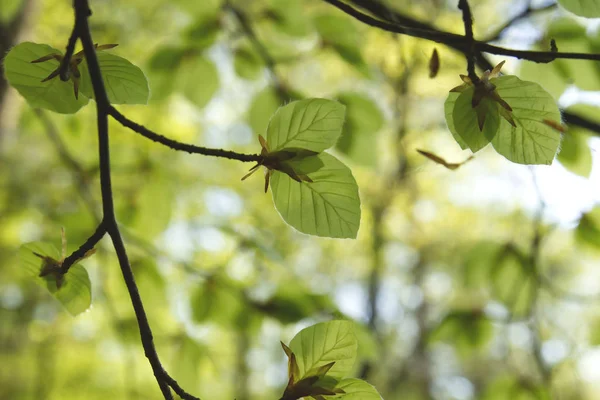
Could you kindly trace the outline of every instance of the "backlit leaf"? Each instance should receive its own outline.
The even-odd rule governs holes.
[[[300,380],[321,367],[332,362],[336,362],[333,366],[327,373],[328,376],[339,379],[343,378],[351,371],[356,359],[357,347],[357,341],[353,331],[353,323],[349,321],[338,320],[316,324],[302,330],[292,339],[289,346],[295,355],[300,372]]]
[[[345,106],[332,100],[314,98],[292,102],[278,109],[271,119],[267,131],[267,142],[271,152],[287,148],[300,148],[320,152],[334,145],[341,134],[345,115]]]
[[[311,178],[313,182],[297,182],[282,172],[274,171],[271,180],[271,189],[275,205],[284,220],[289,224],[301,232],[314,235],[336,238],[355,238],[359,228],[361,214],[358,187],[350,169],[330,154],[323,153],[290,163],[297,173],[306,175]]]
[[[47,45],[28,42],[19,44],[11,49],[4,59],[5,74],[8,82],[26,99],[30,106],[47,109],[58,113],[69,114],[74,113],[89,102],[88,98],[80,93],[79,99],[75,99],[73,84],[71,80],[63,83],[58,76],[45,82],[41,82],[60,66],[58,60],[52,60],[31,64],[32,61],[51,54],[62,54],[61,52]]]

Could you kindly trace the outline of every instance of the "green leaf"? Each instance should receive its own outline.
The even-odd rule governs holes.
[[[496,300],[504,304],[510,311],[513,316],[522,317],[529,315],[531,311],[537,288],[537,282],[535,273],[527,257],[512,245],[507,245],[498,255],[490,275],[492,287],[492,292]]]
[[[596,248],[600,248],[600,207],[596,207],[584,214],[580,219],[578,226],[575,231],[576,237],[578,240],[591,246]]]
[[[255,134],[265,134],[271,117],[283,102],[283,99],[280,98],[275,89],[271,87],[267,87],[257,94],[253,99],[248,112],[248,121]]]
[[[336,148],[350,157],[354,161],[362,165],[376,167],[378,153],[377,148],[377,132],[383,127],[384,121],[384,117],[378,106],[366,96],[356,93],[343,93],[338,96],[338,101],[346,106],[346,122],[343,128],[343,132],[337,144]]]
[[[569,11],[579,16],[590,18],[596,18],[600,17],[600,2],[597,0],[558,0],[559,4]]]
[[[25,274],[34,280],[39,285],[46,288],[64,307],[69,313],[75,316],[87,310],[91,304],[91,283],[87,272],[85,268],[79,264],[74,264],[64,276],[64,280],[58,289],[56,278],[51,274],[41,278],[39,275],[41,271],[44,261],[33,253],[34,252],[43,256],[48,256],[55,260],[59,260],[61,256],[57,248],[53,245],[49,243],[39,242],[33,242],[22,245],[19,250],[21,268]]]
[[[89,101],[85,95],[79,94],[79,99],[75,99],[73,83],[71,80],[63,83],[58,76],[46,82],[41,82],[59,67],[59,61],[53,60],[32,64],[31,61],[52,54],[62,54],[61,52],[47,45],[28,42],[24,42],[12,48],[4,59],[5,75],[7,80],[27,101],[31,107],[47,109],[58,113],[69,114],[75,113]]]
[[[197,51],[203,50],[213,45],[216,40],[221,27],[220,22],[217,15],[202,15],[185,31],[185,36],[190,47]]]
[[[104,51],[96,51],[109,101],[113,104],[147,104],[149,97],[149,86],[146,77],[140,68],[136,66],[126,59],[111,53]],[[92,83],[88,70],[86,59],[80,64],[80,70],[82,74],[80,92],[84,94],[90,98],[94,98]]]
[[[571,128],[567,133],[563,135],[563,140],[561,144],[561,149],[557,158],[563,166],[572,172],[583,177],[589,177],[592,169],[592,151],[587,142],[588,136],[583,130],[575,128]]]
[[[293,227],[301,232],[313,235],[337,238],[356,238],[360,223],[361,214],[358,187],[350,169],[332,155],[326,153],[322,153],[316,156],[307,157],[298,161],[290,162],[291,167],[299,174],[307,175],[313,182],[297,182],[284,173],[275,170],[271,178],[271,189],[275,205],[284,220]]]
[[[503,76],[490,81],[497,86],[496,92],[513,108],[512,115],[517,126],[515,128],[505,120],[501,118],[499,130],[491,142],[497,152],[513,162],[523,164],[551,164],[559,147],[561,135],[556,129],[544,122],[545,120],[560,124],[561,115],[554,98],[539,85],[532,82],[523,81],[514,76]]]
[[[259,55],[251,47],[241,47],[236,49],[234,55],[234,66],[236,74],[244,79],[253,80],[259,77],[263,67],[262,61]]]
[[[23,0],[2,0],[0,3],[0,23],[7,23],[11,21],[15,16],[19,10],[22,6]]]
[[[352,369],[355,362],[357,350],[357,341],[353,331],[353,323],[349,321],[337,320],[317,324],[302,330],[293,338],[289,346],[295,355],[298,365],[301,379],[315,372],[318,368],[335,361],[335,365],[327,372],[327,376],[340,379],[347,375]]]
[[[315,17],[315,26],[324,43],[332,48],[347,62],[357,68],[357,70],[367,76],[369,75],[369,68],[362,55],[359,45],[362,42],[360,34],[352,20],[347,16],[339,14],[322,14]]]
[[[195,57],[194,59],[186,61],[177,72],[177,88],[182,91],[185,97],[200,108],[205,107],[212,98],[220,86],[218,71],[214,63],[203,57]]]
[[[459,311],[448,314],[432,332],[429,339],[433,341],[440,340],[454,345],[461,354],[466,355],[470,354],[473,350],[478,350],[489,344],[493,334],[493,327],[491,323],[480,310],[473,311]]]
[[[270,153],[287,148],[298,148],[320,152],[334,145],[341,134],[345,115],[345,106],[332,100],[313,98],[292,102],[278,109],[271,119],[267,131],[267,141]]]
[[[132,226],[140,236],[148,240],[152,240],[166,229],[170,221],[175,197],[172,185],[172,181],[168,178],[154,175],[152,180],[148,180],[137,195],[135,206],[135,215],[133,219]]]
[[[149,69],[156,71],[174,72],[178,67],[182,61],[187,51],[186,49],[179,47],[167,46],[163,46],[156,50],[152,56],[149,61]]]
[[[284,324],[294,323],[311,316],[320,311],[329,311],[333,308],[327,296],[310,293],[295,281],[287,284],[283,284],[281,289],[265,302],[255,304],[255,307],[262,312]]]
[[[463,150],[470,148],[458,133],[454,125],[453,113],[455,106],[457,100],[461,93],[455,92],[449,92],[449,93],[444,105],[445,118],[448,128],[452,135],[455,140]]]
[[[215,276],[207,279],[193,290],[190,297],[193,318],[197,323],[213,322],[222,326],[229,327],[238,322],[239,318],[243,316],[244,305],[241,292],[230,280],[220,276]]]
[[[488,98],[483,98],[478,107],[483,108],[487,116],[482,130],[480,130],[476,111],[472,106],[472,100],[474,92],[474,86],[471,87],[459,94],[454,105],[452,116],[452,123],[457,135],[461,138],[463,143],[467,145],[474,153],[480,150],[488,144],[493,139],[497,132],[500,124],[500,117],[497,103]],[[450,122],[447,123],[452,132]],[[446,101],[450,102],[450,95]]]
[[[331,398],[349,400],[382,400],[381,396],[378,392],[376,388],[363,380],[355,378],[349,378],[341,380],[336,386],[335,389],[342,389],[345,393],[336,395],[335,397],[327,397]]]
[[[508,399],[519,400],[549,400],[552,398],[548,390],[544,386],[532,381],[526,379],[513,376],[503,376],[496,379],[487,385],[481,396],[482,400],[504,400]]]

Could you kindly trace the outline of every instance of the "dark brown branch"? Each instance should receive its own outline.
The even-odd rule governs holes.
[[[69,269],[74,263],[83,258],[84,258],[87,253],[92,250],[99,241],[103,238],[107,231],[106,230],[105,225],[102,221],[96,229],[96,230],[86,241],[86,242],[64,260],[61,266],[61,270],[62,274],[67,273]]]
[[[409,27],[374,18],[355,9],[339,0],[323,0],[365,24],[391,32],[428,40],[433,41],[459,49],[464,52],[468,50],[467,38],[464,36],[442,31]],[[474,41],[475,50],[492,54],[509,56],[521,59],[542,63],[547,63],[557,59],[600,60],[600,54],[581,53],[528,51],[508,49],[478,41]]]
[[[74,27],[70,36],[68,42],[64,56],[61,62],[59,75],[61,80],[67,82],[70,78],[70,62],[73,55],[76,43],[78,39],[78,32],[77,21],[75,21]]]
[[[369,0],[349,0],[354,4],[366,10],[372,14],[383,20],[394,21],[392,22],[387,22],[379,20],[359,12],[355,9],[347,5],[336,0],[323,0],[335,6],[344,12],[368,25],[392,32],[398,32],[393,25],[399,23],[406,27],[416,28],[422,31],[428,32],[438,40],[430,39],[444,44],[466,55],[467,49],[464,45],[464,37],[459,35],[449,34],[438,30],[434,27],[425,23],[403,15],[395,11],[390,10],[381,3]],[[581,127],[590,131],[596,135],[600,136],[600,124],[573,113],[562,110],[563,119],[565,123]],[[495,66],[485,58],[481,53],[482,49],[477,47],[477,53],[475,57],[477,65],[483,70],[490,70]],[[439,36],[448,35],[452,40],[443,41]],[[554,54],[554,52],[541,52],[541,54]],[[535,54],[540,54],[540,52],[532,52]]]
[[[149,361],[158,384],[165,400],[172,400],[171,386],[178,395],[187,400],[200,400],[186,392],[167,373],[162,366],[155,347],[152,332],[144,308],[143,304],[117,223],[114,207],[110,165],[110,154],[108,128],[108,116],[111,108],[101,73],[87,18],[91,15],[88,0],[74,0],[76,34],[81,40],[91,79],[97,106],[97,124],[99,143],[100,180],[103,206],[103,220],[93,237],[88,242],[92,242],[104,230],[111,238],[135,313],[145,354]]]
[[[225,158],[245,162],[257,162],[262,159],[260,155],[256,154],[244,154],[226,150],[208,148],[179,142],[154,132],[130,120],[113,107],[109,105],[107,109],[107,113],[124,126],[155,142],[162,144],[174,150],[188,152],[188,153]]]
[[[458,8],[462,11],[463,24],[465,29],[465,35],[467,47],[468,49],[465,54],[467,61],[468,66],[467,67],[468,75],[472,82],[475,84],[479,82],[479,78],[475,71],[475,42],[473,30],[473,19],[471,11],[468,0],[459,0]]]

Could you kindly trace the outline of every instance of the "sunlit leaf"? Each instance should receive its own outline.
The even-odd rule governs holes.
[[[360,222],[360,199],[358,193],[358,187],[350,169],[334,157],[326,153],[322,153],[317,156],[309,157],[291,164],[292,168],[300,174],[306,175],[311,178],[313,182],[297,182],[284,173],[277,171],[273,173],[271,180],[271,189],[275,205],[284,220],[289,224],[301,232],[314,235],[338,238],[356,238]]]
[[[59,67],[59,63],[56,59],[32,64],[32,61],[51,54],[62,54],[61,52],[47,45],[28,42],[19,44],[11,49],[4,59],[5,74],[7,80],[27,101],[31,107],[38,107],[65,114],[75,113],[82,107],[88,103],[88,98],[81,94],[77,100],[74,94],[73,81],[62,82],[58,76],[45,82],[41,82]]]
[[[51,274],[43,277],[39,277],[44,261],[33,253],[49,257],[55,260],[61,260],[61,255],[58,249],[53,245],[49,243],[37,242],[33,242],[22,245],[19,250],[20,262],[23,273],[32,279],[39,285],[46,288],[54,298],[58,300],[71,315],[77,315],[85,311],[90,307],[92,298],[91,291],[91,283],[87,272],[84,267],[79,264],[74,264],[62,278],[62,284],[57,285],[57,281],[55,276]]]
[[[345,106],[332,100],[314,98],[292,102],[278,109],[271,119],[267,131],[267,142],[271,152],[289,148],[298,148],[320,152],[334,145],[341,134],[345,115]]]
[[[177,82],[176,87],[183,92],[184,96],[200,109],[206,106],[219,88],[220,83],[218,72],[214,63],[203,57],[195,57],[187,61],[182,64],[177,72]]]
[[[381,400],[382,398],[375,387],[361,379],[351,378],[347,378],[340,381],[335,388],[342,389],[345,393],[336,395],[334,399],[355,400]]]
[[[504,304],[514,317],[526,317],[531,311],[537,288],[537,279],[532,267],[527,257],[512,245],[507,245],[497,256],[490,275],[493,296],[498,301]]]
[[[113,104],[147,104],[150,92],[148,82],[142,70],[124,58],[107,52],[100,51],[96,52],[104,81],[104,85],[110,102]],[[94,94],[91,79],[88,70],[86,60],[81,63],[80,69],[82,76],[81,81],[80,92],[84,94],[90,98],[94,98]]]
[[[600,207],[595,207],[590,211],[584,214],[580,219],[579,223],[575,232],[578,240],[582,242],[597,248],[600,248]]]
[[[263,63],[259,55],[252,48],[246,47],[242,47],[235,50],[234,57],[234,67],[237,75],[245,79],[253,80],[259,77],[263,67]]]
[[[600,17],[600,3],[596,0],[558,0],[559,4],[569,11],[575,14],[583,17],[592,18],[596,18]]]
[[[496,92],[513,108],[512,114],[517,126],[513,127],[505,119],[501,119],[500,127],[492,142],[495,150],[512,162],[523,164],[551,164],[557,152],[562,134],[543,121],[547,120],[560,123],[561,115],[554,98],[536,83],[523,81],[514,76],[503,76],[491,81],[497,86]]]
[[[561,164],[570,171],[578,175],[585,177],[589,177],[592,169],[592,151],[588,143],[588,136],[581,129],[570,129],[563,137],[560,151],[557,157]]]
[[[356,358],[357,348],[357,341],[353,331],[353,322],[338,320],[328,322],[320,323],[304,329],[297,334],[291,341],[289,346],[296,356],[300,373],[300,378],[303,378],[319,368],[335,360],[335,365],[326,373],[329,376],[340,379],[347,375],[352,369]]]

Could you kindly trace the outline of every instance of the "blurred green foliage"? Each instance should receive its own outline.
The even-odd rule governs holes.
[[[598,340],[600,309],[597,304],[600,224],[592,196],[581,187],[598,187],[591,133],[571,128],[563,136],[558,162],[581,177],[565,172],[557,165],[532,170],[538,180],[550,172],[554,182],[540,182],[546,214],[539,220],[539,200],[529,168],[514,165],[487,148],[457,171],[446,170],[415,152],[425,148],[454,161],[466,160],[470,153],[457,146],[444,121],[444,99],[465,69],[465,57],[438,46],[442,68],[434,81],[427,76],[433,44],[371,29],[319,1],[286,0],[222,1],[109,0],[93,3],[92,32],[97,43],[120,43],[112,52],[140,67],[149,81],[150,104],[117,106],[129,117],[162,134],[181,141],[251,153],[260,152],[257,135],[266,136],[269,119],[280,106],[302,98],[332,98],[346,105],[346,126],[333,154],[349,165],[360,189],[362,223],[356,241],[316,238],[299,233],[282,222],[258,177],[240,182],[248,167],[237,162],[178,153],[148,141],[111,121],[111,151],[116,211],[161,358],[172,375],[190,392],[207,399],[279,399],[287,383],[286,360],[278,341],[288,343],[300,330],[323,320],[352,319],[358,347],[356,361],[344,378],[363,377],[386,399],[598,399]],[[76,115],[39,114],[13,92],[0,124],[0,399],[159,399],[160,394],[141,348],[135,317],[108,238],[99,243],[98,253],[84,263],[91,284],[92,308],[75,318],[22,270],[17,249],[26,242],[60,243],[60,227],[66,227],[70,254],[94,230],[100,207],[94,106],[83,107]],[[572,61],[543,64],[508,62],[504,70],[540,85],[558,99],[567,89],[597,90],[598,62]],[[560,51],[596,51],[597,34],[561,8],[523,22],[542,39],[528,38],[528,47],[545,49],[554,37]],[[33,3],[26,39],[63,51],[73,23],[69,1],[41,0]],[[461,17],[454,4],[433,0],[386,2],[403,13],[460,33]],[[486,37],[524,5],[521,1],[502,2],[473,0],[476,36]],[[0,0],[0,21],[9,20],[20,2]],[[598,108],[568,108],[597,120]],[[372,389],[349,378],[345,383],[367,393]],[[273,64],[264,58],[255,41],[263,45]],[[250,37],[242,21],[247,22],[257,37]],[[44,76],[58,63],[49,61]],[[578,217],[568,220],[557,209]],[[515,44],[509,35],[502,44]]]

